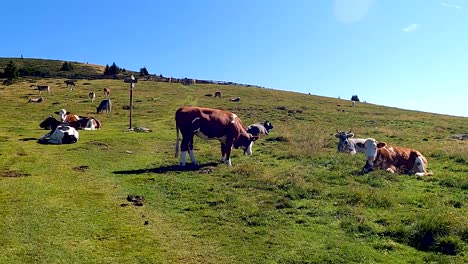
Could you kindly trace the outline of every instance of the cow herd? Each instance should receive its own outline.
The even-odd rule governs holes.
[[[42,144],[69,144],[76,143],[79,139],[79,134],[78,130],[96,130],[101,128],[101,123],[97,118],[72,114],[65,109],[60,109],[54,113],[58,115],[59,121],[51,115],[44,120],[39,124],[40,128],[51,130],[40,138],[39,138],[38,142]],[[103,92],[106,99],[102,100],[95,113],[100,113],[104,111],[108,114],[111,112],[112,104],[109,96],[110,92],[110,88],[104,88]],[[46,91],[50,94],[50,85],[30,85],[35,88],[40,91],[38,92]],[[73,86],[72,91],[76,84],[72,81],[64,81],[68,88]],[[88,94],[92,102],[94,102],[95,96],[94,90]],[[43,97],[36,99],[29,99],[29,102],[43,102]]]
[[[175,156],[178,157],[180,152],[180,165],[185,167],[187,153],[193,165],[199,165],[195,157],[193,139],[195,135],[206,140],[218,140],[221,144],[221,161],[232,166],[231,155],[231,150],[241,148],[245,155],[251,155],[254,142],[262,136],[268,135],[273,126],[268,120],[263,123],[251,124],[245,129],[240,118],[235,114],[225,110],[202,107],[185,106],[178,109],[175,114],[176,133]],[[391,173],[398,173],[422,176],[433,174],[427,171],[427,160],[419,151],[408,148],[388,145],[384,142],[380,142],[372,138],[354,138],[354,133],[337,130],[335,136],[338,140],[338,151],[353,154],[364,153],[366,161],[361,173],[367,173],[377,169],[381,169]],[[58,144],[68,144],[77,142],[79,138],[78,129],[93,130],[101,128],[101,124],[95,117],[88,117],[72,114],[64,109],[55,112],[59,117],[59,121],[50,115],[39,125],[42,128],[51,130],[39,139],[39,143]],[[112,103],[109,97],[110,89],[106,88],[102,91],[107,99],[102,100],[97,109],[97,114],[102,112],[111,113]],[[50,93],[50,86],[37,86],[40,92],[45,90]],[[96,96],[94,92],[90,92],[89,97],[93,102]],[[221,92],[217,92],[216,96],[221,97]],[[182,137],[179,141],[179,131]],[[237,102],[241,98],[235,98]]]

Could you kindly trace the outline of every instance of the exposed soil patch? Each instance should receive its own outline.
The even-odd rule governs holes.
[[[143,206],[143,201],[145,200],[144,196],[136,195],[128,195],[127,197],[127,201],[131,202],[133,205],[138,206]]]
[[[103,150],[106,150],[110,148],[110,146],[105,143],[100,142],[96,141],[90,141],[88,144],[96,146]]]
[[[80,165],[82,166],[74,167],[73,170],[77,171],[84,172],[89,169],[89,166],[85,165]]]
[[[213,168],[205,168],[201,170],[198,172],[201,174],[209,174],[213,172]]]
[[[30,176],[30,174],[20,172],[16,171],[5,171],[0,173],[0,177],[14,178]]]
[[[269,142],[275,142],[273,141],[280,142],[288,142],[289,140],[287,138],[280,136],[276,137],[270,137],[265,140]]]

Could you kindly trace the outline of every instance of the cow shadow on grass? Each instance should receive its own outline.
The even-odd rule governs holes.
[[[33,141],[33,140],[37,141],[39,139],[35,138],[23,138],[18,140],[23,141]]]
[[[150,173],[161,174],[169,172],[175,172],[196,171],[203,171],[205,167],[215,167],[219,165],[219,163],[212,162],[210,163],[198,165],[187,164],[186,166],[176,165],[163,166],[154,168],[142,169],[130,170],[116,171],[112,172],[115,174],[124,175],[133,175]]]

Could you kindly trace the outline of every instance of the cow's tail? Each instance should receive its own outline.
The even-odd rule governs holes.
[[[179,128],[177,122],[176,123],[176,136],[175,151],[175,155],[176,159],[178,157],[179,147]]]

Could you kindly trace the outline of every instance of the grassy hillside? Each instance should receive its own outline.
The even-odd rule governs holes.
[[[44,95],[44,103],[27,103],[28,99],[37,97],[37,91],[30,88],[31,81],[24,79],[9,86],[0,86],[2,105],[0,112],[0,225],[0,263],[421,263],[468,263],[468,147],[467,142],[451,138],[455,134],[468,133],[468,119],[403,110],[362,103],[351,109],[349,101],[266,89],[211,85],[189,85],[139,81],[134,93],[134,125],[153,129],[151,133],[128,132],[128,84],[112,80],[79,80],[74,91],[67,90],[62,79],[34,80],[39,84],[49,84],[52,88],[52,95]],[[275,127],[269,136],[257,140],[252,157],[243,156],[240,150],[233,150],[232,167],[217,163],[220,157],[219,142],[195,140],[196,156],[202,167],[180,170],[174,157],[175,130],[174,113],[183,104],[220,108],[234,111],[245,124],[270,120]],[[393,175],[379,171],[366,175],[358,175],[364,163],[364,156],[337,153],[335,131],[350,128],[359,137],[372,137],[391,144],[416,148],[426,156],[434,176],[424,177]],[[80,131],[80,140],[77,144],[54,146],[37,144],[35,140],[47,132],[38,128],[38,124],[49,115],[62,108],[81,115],[95,115],[104,125],[100,131]],[[111,115],[93,114],[102,96],[103,87],[111,88],[114,108]],[[126,200],[127,195],[144,195],[144,206],[135,206]],[[86,96],[92,89],[99,97],[92,104]],[[221,89],[222,99],[205,96]],[[242,97],[239,103],[228,102],[228,97]]]
[[[19,69],[26,69],[31,72],[36,72],[39,77],[41,73],[47,76],[53,76],[67,78],[73,78],[76,76],[90,76],[99,75],[103,74],[105,67],[98,65],[76,62],[70,62],[73,66],[73,71],[62,71],[60,70],[64,61],[58,60],[39,59],[27,58],[22,59],[20,58],[0,58],[0,70],[2,71],[9,62],[13,61]]]

